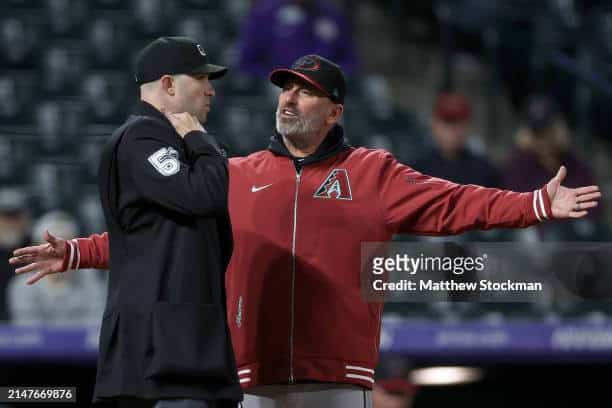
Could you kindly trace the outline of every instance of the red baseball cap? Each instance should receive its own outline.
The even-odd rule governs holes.
[[[471,117],[471,106],[467,97],[460,93],[456,93],[444,92],[446,93],[441,93],[437,96],[434,107],[434,116],[445,122],[452,122],[452,123],[468,121]]]

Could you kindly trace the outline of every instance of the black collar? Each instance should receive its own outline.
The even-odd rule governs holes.
[[[326,137],[314,153],[304,158],[297,158],[291,155],[284,143],[281,135],[276,130],[274,135],[271,137],[268,149],[275,154],[291,158],[294,162],[297,169],[300,170],[302,166],[323,160],[329,157],[333,156],[351,146],[345,141],[343,127],[337,124],[329,132]]]
[[[172,127],[172,125],[165,115],[152,105],[142,100],[139,100],[132,110],[133,115],[147,116],[154,117],[163,121]]]
[[[152,105],[142,100],[139,100],[132,110],[133,115],[147,116],[155,118],[161,120],[165,123],[174,131],[174,127],[164,114]],[[227,152],[228,150],[227,146],[219,142],[214,136],[209,134],[205,132],[205,139],[211,144],[215,147],[222,156],[227,157]],[[181,141],[185,140],[177,134],[177,138],[178,136]]]

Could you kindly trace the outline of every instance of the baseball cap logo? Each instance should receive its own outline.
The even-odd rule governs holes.
[[[205,51],[204,50],[201,46],[202,45],[198,44],[196,45],[197,49],[202,56],[207,56]]]
[[[293,69],[309,70],[316,71],[320,69],[321,64],[319,59],[315,56],[304,56],[295,62],[292,68]]]

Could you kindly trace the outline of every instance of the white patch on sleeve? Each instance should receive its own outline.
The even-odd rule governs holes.
[[[180,163],[178,159],[179,154],[175,149],[171,147],[163,148],[158,150],[149,156],[148,160],[159,173],[164,176],[171,176],[179,172],[180,168]]]

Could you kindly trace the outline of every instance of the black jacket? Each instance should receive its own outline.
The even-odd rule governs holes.
[[[222,155],[214,138],[202,132],[191,132],[182,140],[166,118],[151,105],[140,101],[134,114],[116,131],[105,147],[100,165],[99,185],[103,209],[108,228],[111,255],[108,299],[101,330],[95,399],[102,399],[128,396],[151,399],[186,398],[213,400],[242,400],[242,394],[236,373],[235,363],[226,321],[224,273],[232,251],[231,231],[227,209],[228,179],[227,159]]]

